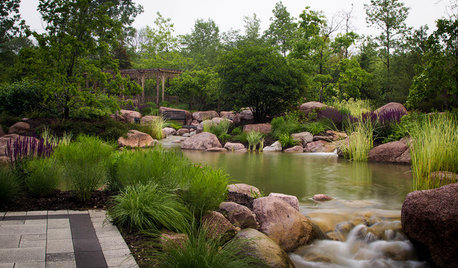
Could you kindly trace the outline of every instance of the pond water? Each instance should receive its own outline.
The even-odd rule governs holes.
[[[311,219],[312,223],[319,227],[323,235],[322,239],[315,240],[313,244],[302,247],[289,255],[297,267],[426,267],[425,263],[418,261],[412,246],[401,230],[400,217],[400,210],[405,197],[412,190],[412,180],[409,166],[362,162],[350,162],[340,158],[333,154],[307,153],[297,154],[275,153],[211,153],[195,151],[183,151],[184,155],[194,162],[208,165],[226,170],[231,176],[231,183],[246,183],[258,187],[265,196],[272,192],[288,194],[298,197],[300,204],[300,211]],[[311,199],[316,194],[325,194],[332,196],[334,200],[323,202],[317,202]]]

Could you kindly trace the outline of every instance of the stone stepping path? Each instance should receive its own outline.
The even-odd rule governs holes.
[[[31,268],[48,268],[59,267],[63,268],[78,267],[111,268],[138,267],[125,242],[116,227],[106,220],[106,212],[102,210],[87,210],[83,211],[63,210],[56,211],[1,212],[0,213],[0,268],[20,268],[24,267]]]

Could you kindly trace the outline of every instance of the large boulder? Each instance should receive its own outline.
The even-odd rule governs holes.
[[[164,127],[162,131],[164,135],[165,136],[176,135],[177,133],[177,131],[173,128],[169,127],[165,127],[165,129]]]
[[[315,141],[307,143],[304,148],[304,152],[328,152],[326,153],[334,152],[336,149],[336,144],[322,140],[317,140],[319,141]]]
[[[147,115],[149,116],[145,116],[140,119],[140,124],[143,125],[150,125],[155,121],[160,119],[160,116],[155,116]]]
[[[192,113],[192,115],[193,119],[198,121],[201,122],[205,120],[210,120],[216,117],[219,117],[219,115],[216,111],[210,110],[212,111],[199,111]]]
[[[458,238],[458,183],[454,183],[432,190],[415,191],[408,194],[402,206],[401,216],[402,228],[405,233],[413,243],[421,256],[429,252],[432,262],[439,267],[458,267],[458,248],[457,244]]]
[[[238,115],[240,121],[250,121],[254,119],[254,117],[252,111],[248,108],[243,108]]]
[[[214,238],[220,238],[224,237],[224,239],[229,239],[234,236],[236,232],[236,228],[219,212],[214,211],[210,211],[210,212],[203,216],[201,220],[202,226],[206,231],[208,236]]]
[[[163,114],[164,111],[180,111],[185,112],[186,118],[186,125],[190,125],[191,124],[193,119],[192,120],[192,115],[189,111],[181,109],[178,109],[166,107],[160,107],[159,110],[160,114]]]
[[[177,135],[182,136],[185,134],[190,132],[189,129],[183,128],[182,128],[177,131]]]
[[[244,150],[245,148],[245,146],[241,143],[234,143],[228,142],[224,145],[224,149],[225,148],[229,151],[235,151]]]
[[[282,146],[280,142],[278,141],[275,142],[269,146],[267,146],[263,148],[263,152],[281,152],[282,150]]]
[[[232,120],[232,121],[236,118],[236,114],[232,111],[221,111],[220,114],[221,117],[227,119]]]
[[[280,193],[271,193],[267,196],[272,197],[274,197],[279,198],[291,205],[294,208],[298,211],[299,211],[299,201],[297,197],[292,195],[288,195]]]
[[[381,162],[400,163],[409,164],[411,161],[410,155],[409,148],[405,139],[401,139],[403,140],[391,142],[380,145],[373,148],[369,151],[368,158],[371,161]]]
[[[219,125],[221,122],[226,121],[230,124],[234,123],[232,122],[234,121],[225,118],[219,117],[215,117],[211,119],[212,123],[215,125]]]
[[[22,122],[22,121],[16,123],[9,128],[9,134],[13,134],[24,135],[29,133],[31,128],[30,124],[26,122]]]
[[[214,134],[207,132],[203,132],[188,138],[181,144],[181,149],[196,150],[206,150],[213,147],[222,148],[222,146],[218,139]]]
[[[241,239],[242,241],[246,241],[244,244],[246,252],[263,261],[268,267],[277,268],[293,268],[294,265],[289,258],[288,254],[277,245],[274,241],[264,234],[252,228],[242,230],[236,235],[234,239]]]
[[[248,124],[244,126],[243,131],[245,132],[256,131],[260,132],[264,134],[267,134],[271,132],[271,129],[272,127],[270,123],[263,123],[261,124]]]
[[[407,115],[408,113],[407,109],[400,103],[394,102],[390,102],[375,110],[374,113],[377,114],[381,114],[386,113],[389,111],[393,111],[398,112],[403,115]]]
[[[308,102],[301,104],[300,108],[299,109],[306,115],[307,115],[311,112],[317,109],[320,109],[326,107],[326,105],[322,103],[313,101],[312,102]]]
[[[131,148],[138,147],[147,147],[154,146],[154,145],[157,141],[152,138],[149,134],[145,133],[135,130],[129,130],[127,134],[127,137],[120,137],[118,140],[118,145],[121,147],[133,147]]]
[[[219,210],[234,226],[242,228],[253,228],[257,229],[259,226],[256,220],[256,216],[250,209],[242,205],[238,204],[234,202],[222,202],[219,206]]]
[[[232,184],[228,185],[228,192],[227,201],[235,202],[236,203],[247,207],[251,209],[253,208],[253,203],[254,199],[262,195],[261,194],[259,190],[259,189],[253,186],[246,184],[241,183],[239,184]]]
[[[117,113],[116,113],[114,117],[116,120],[128,123],[135,123],[136,120],[140,120],[142,116],[141,113],[137,112],[138,111],[126,110],[122,109]]]
[[[304,146],[308,143],[313,141],[313,135],[309,132],[299,132],[301,133],[297,133],[291,134],[291,135],[294,141],[298,142],[299,143],[303,146]]]
[[[260,226],[259,230],[264,233],[281,247],[284,251],[292,251],[305,244],[310,240],[312,233],[312,225],[307,217],[306,217],[286,202],[279,198],[271,196],[258,198],[253,201],[253,211]]]
[[[290,148],[284,150],[285,153],[301,153],[305,150],[304,149],[302,146],[298,145],[296,146],[294,146]]]

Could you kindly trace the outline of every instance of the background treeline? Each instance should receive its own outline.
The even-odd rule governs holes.
[[[404,23],[410,10],[399,0],[373,0],[365,6],[367,24],[381,34],[374,36],[364,36],[352,31],[352,10],[343,11],[328,19],[321,12],[305,7],[298,18],[292,17],[281,1],[275,5],[268,29],[262,32],[256,14],[244,18],[244,30],[221,32],[213,19],[197,19],[190,34],[175,35],[173,21],[158,13],[151,26],[136,30],[129,26],[142,8],[127,0],[93,1],[89,0],[57,1],[41,1],[38,8],[47,26],[44,34],[32,33],[18,16],[18,0],[7,0],[1,11],[2,20],[0,24],[1,68],[0,110],[17,113],[36,111],[69,117],[95,117],[108,114],[119,107],[116,98],[140,92],[138,85],[115,74],[121,68],[168,68],[186,70],[179,78],[168,81],[168,94],[175,95],[191,110],[215,109],[220,110],[252,107],[256,119],[277,115],[304,101],[332,102],[352,99],[368,99],[375,106],[394,101],[406,104],[408,108],[424,111],[448,110],[458,106],[458,46],[457,41],[458,23],[455,16],[436,20],[436,28],[429,30],[426,25],[414,30]],[[28,106],[18,111],[15,97],[21,89],[26,92]],[[145,90],[153,94],[156,82],[148,81]],[[101,72],[105,69],[114,70],[115,75]]]

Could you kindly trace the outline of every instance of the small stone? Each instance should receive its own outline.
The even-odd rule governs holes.
[[[312,199],[316,201],[326,201],[333,200],[333,198],[327,195],[323,194],[315,194]]]

